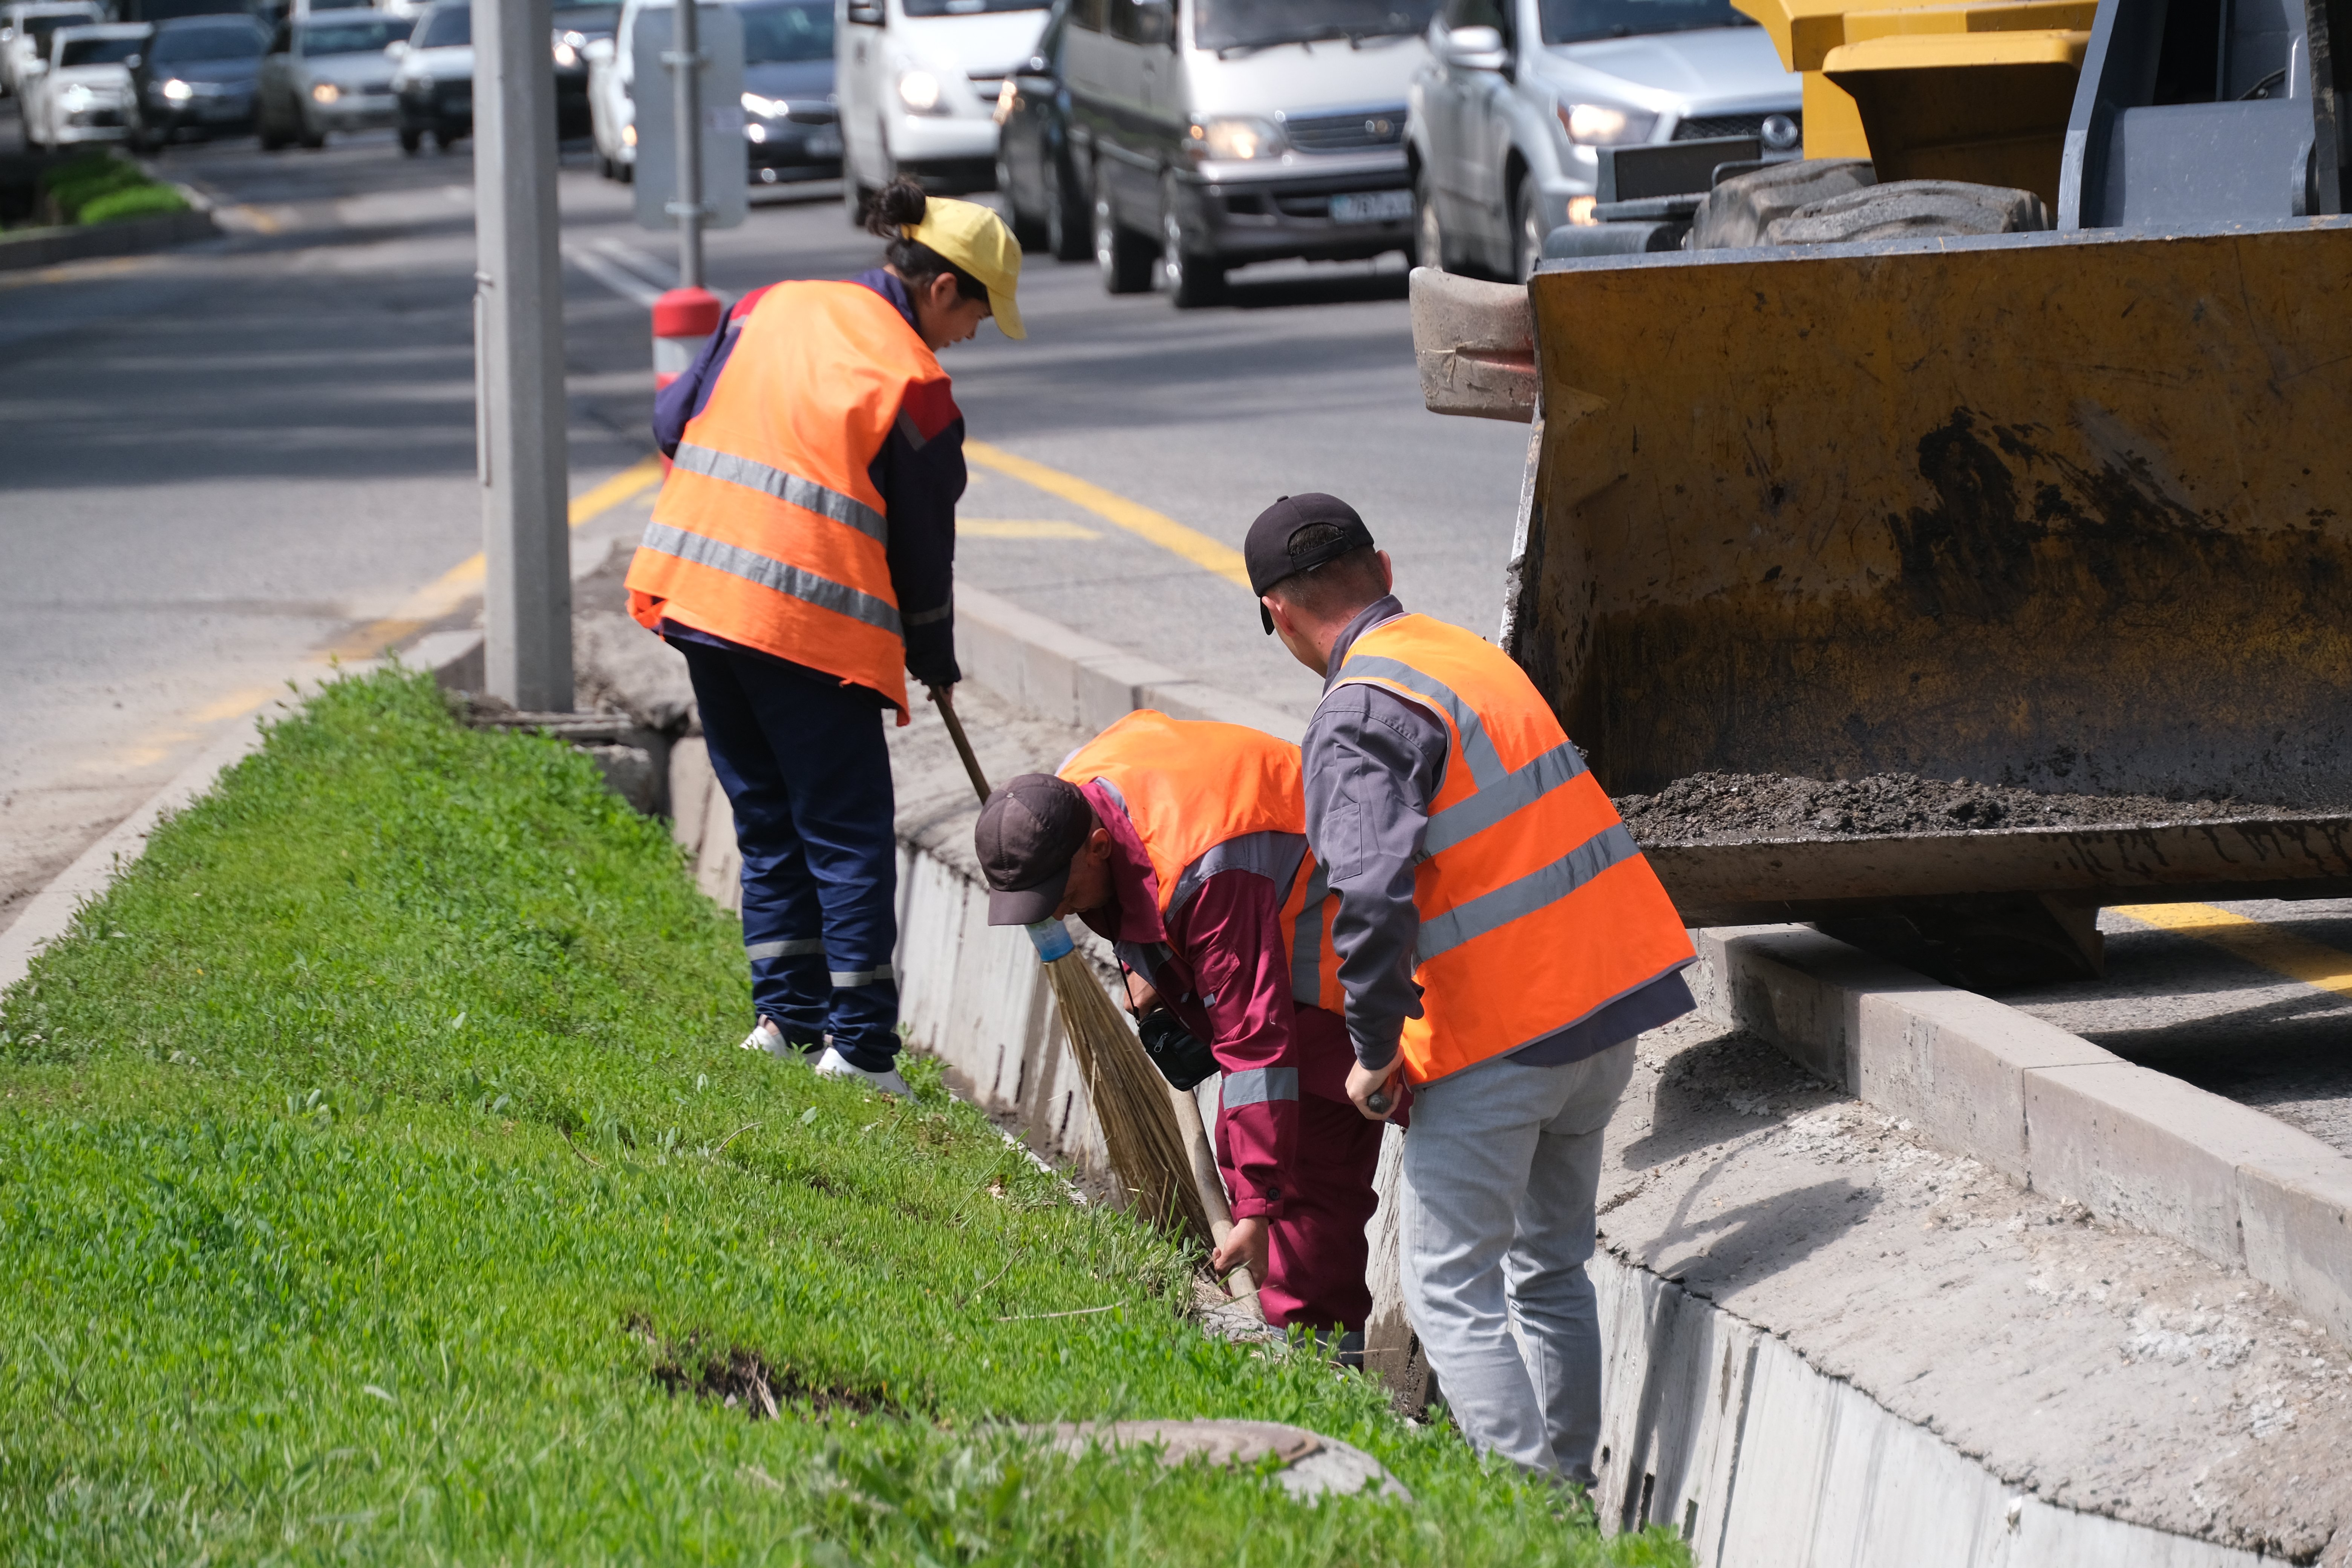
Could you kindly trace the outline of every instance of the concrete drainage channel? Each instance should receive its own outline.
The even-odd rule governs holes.
[[[1611,1131],[1595,1276],[1608,1362],[1598,1509],[1606,1528],[1667,1523],[1709,1564],[2214,1564],[2273,1561],[2352,1564],[2352,1160],[2272,1119],[2143,1068],[1992,1000],[1935,984],[1801,927],[1701,932],[1703,1014],[1643,1038],[1636,1076]],[[990,929],[970,847],[972,800],[936,715],[918,700],[914,724],[891,735],[899,793],[901,976],[911,1040],[943,1059],[960,1090],[1083,1178],[1106,1175],[1104,1151],[1028,944]],[[992,778],[1046,765],[1134,706],[1299,733],[1298,717],[1212,689],[967,588],[959,597],[965,716]],[[736,902],[731,827],[668,654],[610,608],[580,616],[583,687],[628,716],[568,723],[641,808],[667,809],[706,892]],[[142,841],[152,809],[94,847],[0,940],[1,984]],[[1373,1362],[1410,1390],[1412,1356],[1393,1289],[1393,1133],[1375,1235]],[[456,688],[478,680],[478,636],[438,633],[410,656]],[[619,557],[581,580],[576,603],[616,606]],[[190,797],[247,742],[225,742],[165,793]]]

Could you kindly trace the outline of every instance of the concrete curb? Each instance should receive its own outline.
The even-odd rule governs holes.
[[[1034,712],[1097,731],[1139,708],[1152,708],[1177,719],[1214,721],[1248,725],[1297,742],[1307,721],[1280,709],[1191,679],[1180,672],[1077,633],[986,591],[966,586],[957,589],[958,656],[965,676]]]
[[[137,254],[168,247],[213,237],[221,232],[210,210],[191,210],[84,226],[56,226],[0,237],[0,270],[25,269],[77,260]]]
[[[1701,1004],[1711,1016],[1749,1029],[1854,1097],[1913,1123],[1925,1136],[2052,1197],[2078,1203],[2100,1216],[2179,1242],[2279,1291],[2344,1342],[2352,1342],[2352,1157],[2274,1118],[2122,1058],[2070,1033],[1982,996],[1940,985],[1801,926],[1711,929],[1699,932]]]

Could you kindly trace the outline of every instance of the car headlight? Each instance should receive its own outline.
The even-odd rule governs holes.
[[[1571,142],[1586,145],[1610,145],[1646,142],[1657,122],[1655,113],[1597,105],[1563,102],[1556,103],[1556,114]]]
[[[625,145],[635,149],[638,140],[636,129],[632,122],[623,128],[622,138]]]
[[[789,106],[784,100],[771,99],[756,93],[746,91],[741,94],[741,105],[745,111],[762,119],[777,119],[789,117]]]
[[[179,79],[173,79],[161,84],[159,90],[161,98],[170,102],[182,103],[190,100],[194,95],[194,89],[188,82]]]
[[[576,65],[580,58],[578,49],[571,43],[557,43],[552,49],[553,59],[556,66],[568,68]]]
[[[1270,122],[1254,118],[1228,117],[1192,122],[1189,129],[1187,150],[1196,157],[1217,161],[1249,161],[1277,156],[1283,149],[1280,135]]]
[[[909,110],[920,114],[942,113],[943,85],[932,71],[918,68],[903,71],[898,77],[898,90],[901,101]]]
[[[60,95],[60,106],[70,113],[89,110],[96,100],[96,95],[89,87],[80,84],[74,84],[67,88]]]
[[[339,100],[341,93],[337,85],[330,82],[320,82],[311,89],[310,95],[313,100],[321,105],[331,105]]]

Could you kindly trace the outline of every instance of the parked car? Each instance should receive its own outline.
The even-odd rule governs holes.
[[[131,89],[127,110],[127,139],[136,152],[156,151],[178,140],[251,133],[254,127],[254,104],[258,68],[269,35],[248,16],[241,13],[189,16],[157,23],[148,45],[130,64]]]
[[[593,42],[613,38],[621,9],[620,0],[599,0],[595,4],[557,5],[552,13],[551,47],[554,64],[559,138],[573,138],[590,133],[591,115],[589,104],[589,63],[585,51]]]
[[[837,177],[841,174],[843,144],[835,104],[835,16],[832,0],[746,0],[738,6],[745,35],[744,129],[751,180],[774,184]]]
[[[1070,97],[1063,78],[1070,6],[1069,0],[1056,0],[1034,52],[1001,87],[996,116],[1000,129],[995,177],[998,190],[1005,199],[1013,228],[1024,247],[1046,249],[1056,260],[1076,261],[1092,256],[1091,202],[1072,161],[1069,139]]]
[[[415,154],[427,136],[444,152],[471,132],[473,52],[470,31],[470,0],[440,0],[419,16],[407,41],[393,47],[397,63],[392,84],[398,101],[399,143],[404,153]]]
[[[1180,308],[1215,298],[1230,267],[1269,258],[1353,259],[1409,247],[1412,199],[1404,148],[1407,97],[1436,0],[1076,0],[1066,59],[1076,167],[1091,199],[1095,254],[1108,290],[1129,293],[1162,281]]]
[[[987,189],[993,184],[998,134],[993,114],[1003,79],[1034,54],[1049,0],[844,0],[836,38],[836,93],[845,149],[845,194],[854,222],[862,196],[903,173],[920,176],[927,187],[946,194]]]
[[[52,150],[86,143],[121,141],[125,135],[125,110],[130,96],[129,61],[138,55],[152,29],[145,24],[102,24],[60,26],[52,33],[47,68],[29,79],[23,104],[24,134],[29,145]]]
[[[1430,32],[1431,57],[1414,82],[1411,126],[1419,259],[1429,266],[1468,266],[1519,279],[1533,270],[1549,230],[1584,216],[1594,198],[1599,146],[1740,135],[1758,136],[1767,155],[1798,156],[1801,139],[1801,78],[1784,69],[1769,35],[1722,0],[1449,0]]]
[[[46,69],[52,37],[58,26],[95,25],[106,19],[95,0],[33,0],[0,8],[0,87],[21,98],[29,79]]]
[[[322,148],[331,133],[391,126],[398,120],[398,105],[391,87],[394,66],[387,46],[404,39],[415,26],[410,20],[371,11],[335,11],[280,24],[258,71],[257,121],[261,147],[275,152],[298,139],[306,148]]]
[[[112,0],[112,19],[121,22],[142,22],[158,25],[167,21],[199,16],[233,16],[261,21],[251,0]]]

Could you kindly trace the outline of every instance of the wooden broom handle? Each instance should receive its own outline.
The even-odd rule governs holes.
[[[992,792],[963,727],[952,705],[950,687],[931,686],[928,689],[930,699],[939,709],[970,781],[984,805]]]

